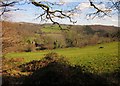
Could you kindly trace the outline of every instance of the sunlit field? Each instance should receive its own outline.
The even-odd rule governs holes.
[[[41,60],[47,53],[54,52],[58,53],[60,55],[64,56],[70,63],[70,64],[74,66],[74,65],[78,65],[83,66],[90,68],[90,69],[89,71],[94,72],[111,72],[115,70],[118,66],[118,42],[114,42],[110,43],[100,44],[93,46],[89,46],[82,48],[71,48],[59,49],[51,50],[47,50],[36,52],[30,52],[26,53],[28,52],[16,53],[10,53],[5,55],[6,58],[24,58],[24,62],[22,63],[24,63],[34,60]],[[95,71],[91,70],[92,69],[95,69],[93,70]],[[100,48],[101,47],[103,48]]]

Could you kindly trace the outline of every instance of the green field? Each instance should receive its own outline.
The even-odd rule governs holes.
[[[50,26],[46,26],[40,30],[42,30],[42,32],[49,33],[60,33],[61,31],[59,28],[59,26],[53,26],[55,27]]]
[[[4,56],[4,57],[9,58],[25,58],[24,63],[27,62],[34,60],[38,60],[42,59],[45,55],[46,54],[51,52],[55,52],[59,54],[60,55],[64,56],[71,64],[72,65],[80,65],[85,66],[91,69],[95,69],[94,70],[94,72],[111,72],[115,70],[118,66],[118,42],[114,42],[110,43],[100,44],[93,46],[89,46],[82,48],[71,48],[59,49],[51,50],[47,50],[36,52],[30,52],[26,53],[28,52],[18,53],[9,53],[5,55]],[[100,49],[99,47],[103,46],[101,47],[104,47]],[[91,71],[93,70],[89,70]]]
[[[50,33],[61,33],[60,27],[57,25],[47,25],[41,29],[43,31],[41,32]],[[68,29],[68,26],[62,25],[61,24],[62,29]]]

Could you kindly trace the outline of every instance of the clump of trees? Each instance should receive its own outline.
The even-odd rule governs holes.
[[[111,36],[117,32],[117,29],[114,33],[113,31],[112,33],[105,30],[99,30],[101,29],[97,30],[94,30],[90,27],[92,26],[88,26],[78,27],[78,26],[71,29],[73,30],[68,31],[64,31],[64,34],[63,34],[66,40],[66,44],[67,46],[65,47],[83,47],[87,45],[93,45],[102,43],[107,42],[115,41],[116,40],[117,41],[116,37],[114,36],[115,37]]]

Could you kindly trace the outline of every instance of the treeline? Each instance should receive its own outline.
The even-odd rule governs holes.
[[[43,34],[42,29],[39,33],[38,31],[37,34],[40,35],[33,40],[32,38],[32,40],[28,39],[27,42],[28,44],[26,52],[27,51],[32,51],[32,49],[34,49],[32,45],[34,44],[36,46],[34,46],[36,50],[52,49],[61,48],[77,47],[84,47],[90,45],[94,45],[98,44],[111,42],[116,41],[118,41],[119,33],[116,27],[115,29],[117,30],[111,31],[109,31],[102,29],[95,30],[90,27],[92,26],[74,26],[72,27],[67,30],[63,30],[59,33],[57,32],[56,34],[55,32],[53,33],[51,29],[51,32],[46,32],[46,33],[44,32]]]
[[[64,30],[60,30],[60,29],[58,26],[54,25],[46,24],[48,25],[41,25],[25,23],[17,23],[3,22],[3,52],[11,52],[13,51],[18,52],[16,51],[22,52],[20,51],[25,52],[23,51],[27,52],[39,50],[52,49],[60,48],[77,47],[83,47],[89,45],[93,45],[98,44],[115,41],[118,41],[120,30],[119,32],[118,27],[109,26],[93,25],[79,26],[81,25],[62,25],[62,26]]]

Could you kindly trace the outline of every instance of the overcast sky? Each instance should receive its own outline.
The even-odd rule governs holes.
[[[64,10],[72,9],[72,8],[76,7],[79,11],[76,12],[72,18],[73,18],[73,20],[77,21],[76,25],[92,25],[90,24],[97,25],[95,24],[99,25],[97,24],[103,25],[107,25],[118,26],[118,16],[117,14],[113,15],[111,16],[113,17],[108,17],[106,16],[102,18],[97,18],[91,19],[86,16],[86,14],[94,12],[94,11],[90,6],[88,2],[85,1],[87,0],[82,0],[81,3],[82,1],[81,5],[79,0],[74,0],[74,3],[73,0],[64,0],[67,2],[65,2],[61,0],[59,3],[59,4],[63,4],[64,2],[64,5],[58,6],[53,6],[53,9],[57,9]],[[22,10],[14,12],[9,12],[7,15],[9,14],[8,18],[6,18],[7,20],[17,22],[23,22],[38,23],[46,23],[44,22],[39,19],[35,19],[41,12],[42,14],[42,10],[40,8],[33,6],[35,5],[30,4],[26,4],[21,6],[17,5],[13,8],[20,8],[25,10]],[[71,24],[73,23],[69,22],[69,19],[65,19],[67,18],[61,20],[56,18],[55,21],[57,21],[62,24]],[[104,5],[100,5],[103,7],[104,9]],[[49,20],[47,23],[51,23]],[[50,1],[52,2],[55,0]]]

